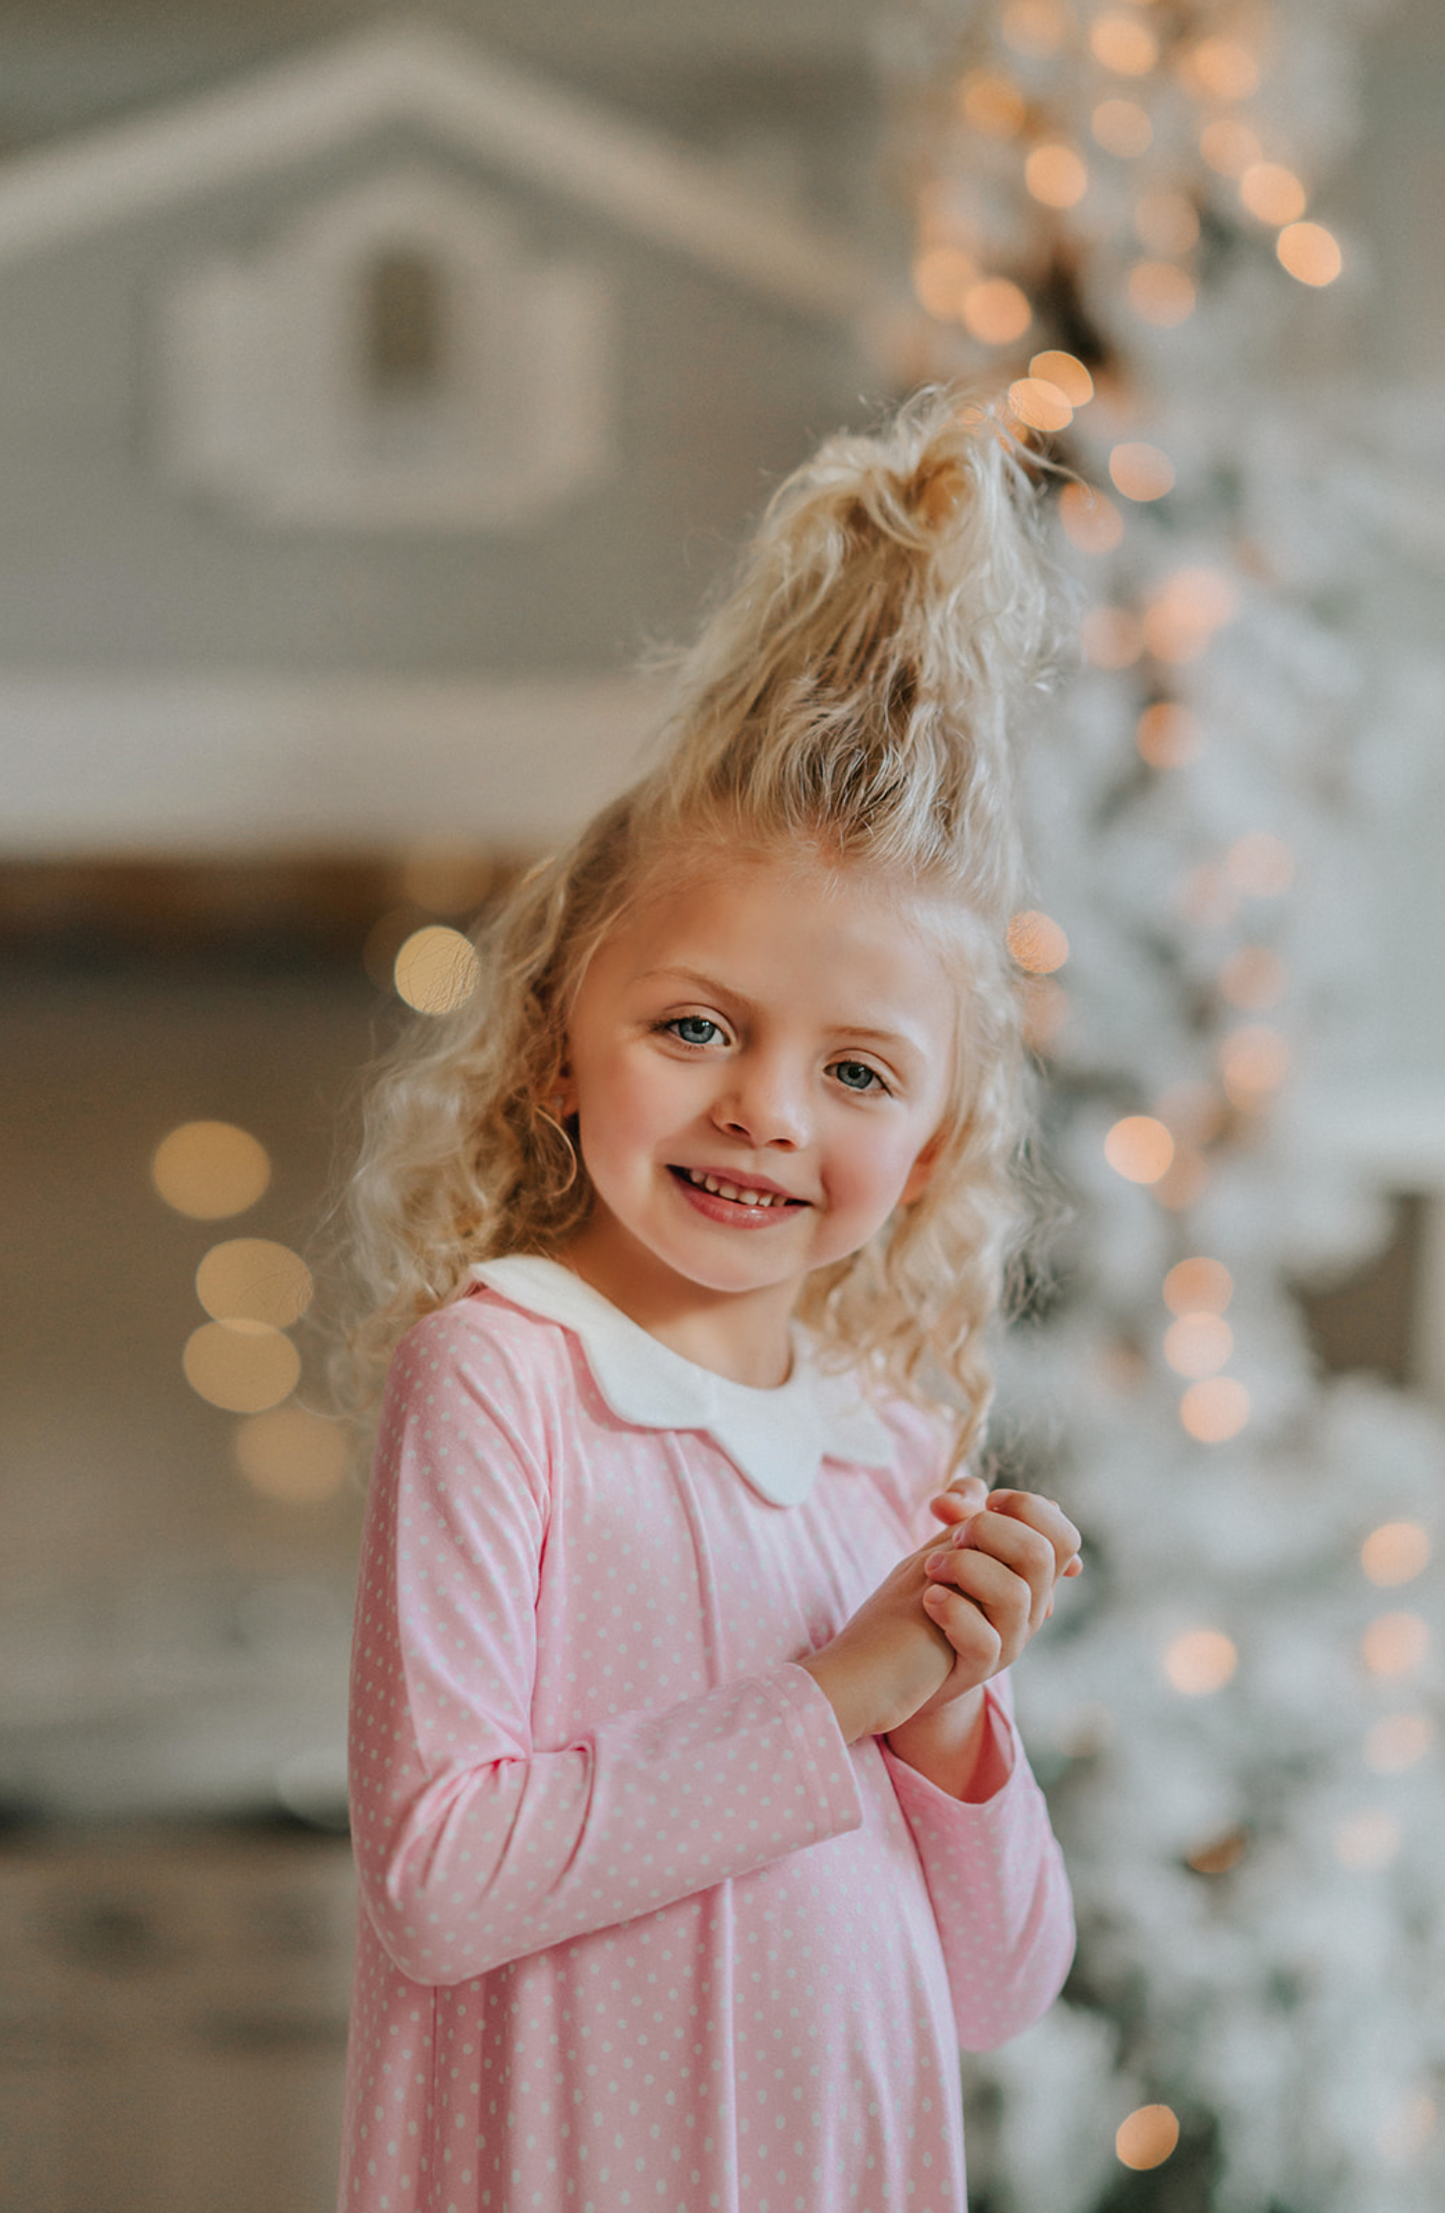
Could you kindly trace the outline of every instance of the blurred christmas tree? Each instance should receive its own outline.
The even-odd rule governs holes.
[[[1303,344],[1328,351],[1350,288],[1350,252],[1312,213],[1313,192],[1349,137],[1352,67],[1368,0],[934,0],[904,16],[899,95],[918,226],[906,375],[1005,382],[1018,434],[1072,469],[1055,502],[1060,552],[1081,581],[1083,669],[1027,764],[1042,912],[1014,925],[1048,1083],[1052,1146],[1076,1207],[1055,1254],[1047,1307],[1009,1353],[1002,1430],[1031,1480],[1058,1494],[1087,1532],[1090,1572],[1020,1676],[1020,1694],[1076,1882],[1082,1950],[1067,2000],[1038,2030],[973,2073],[975,2204],[1020,2213],[1162,2208],[1241,2213],[1421,2213],[1444,2205],[1445,1806],[1428,1617],[1440,1594],[1430,1563],[1443,1457],[1432,1422],[1383,1386],[1319,1376],[1289,1284],[1370,1246],[1377,1204],[1308,1140],[1324,1048],[1369,980],[1358,888],[1360,828],[1402,752],[1440,733],[1439,684],[1372,644],[1366,601],[1404,494],[1368,413],[1281,374]]]

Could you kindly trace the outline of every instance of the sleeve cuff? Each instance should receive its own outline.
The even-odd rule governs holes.
[[[863,1811],[853,1761],[830,1702],[808,1671],[789,1662],[769,1672],[765,1679],[777,1696],[801,1774],[812,1796],[818,1828],[818,1841],[862,1827]]]

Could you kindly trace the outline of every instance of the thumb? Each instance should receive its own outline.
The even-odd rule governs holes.
[[[982,1510],[988,1499],[988,1488],[980,1477],[964,1474],[929,1501],[931,1511],[938,1520],[950,1526],[956,1526],[971,1519]]]

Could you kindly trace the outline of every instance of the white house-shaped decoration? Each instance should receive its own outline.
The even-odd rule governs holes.
[[[596,480],[608,467],[611,388],[607,302],[598,276],[577,262],[534,260],[507,211],[467,183],[412,167],[366,179],[307,208],[257,254],[212,259],[184,273],[172,288],[163,316],[163,399],[158,414],[166,464],[181,483],[219,497],[269,525],[475,530],[528,524]]]

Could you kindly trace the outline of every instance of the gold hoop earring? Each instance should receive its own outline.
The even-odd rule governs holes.
[[[580,1172],[580,1161],[572,1139],[559,1118],[538,1102],[533,1101],[533,1114],[556,1133],[568,1156],[569,1168],[566,1180],[561,1186],[557,1197],[565,1196],[574,1186]],[[564,1102],[559,1094],[554,1102],[559,1108]]]

